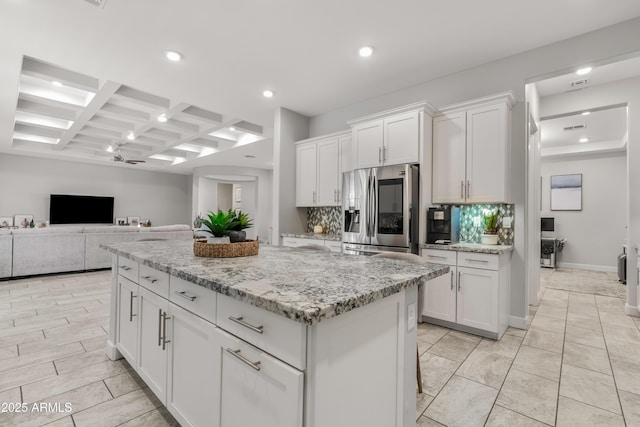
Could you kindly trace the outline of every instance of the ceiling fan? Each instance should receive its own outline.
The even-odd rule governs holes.
[[[143,160],[126,159],[122,156],[121,151],[121,146],[124,145],[121,141],[116,143],[117,147],[117,153],[114,154],[113,161],[119,162],[123,162],[129,164],[135,165],[139,163],[144,163],[147,161]]]

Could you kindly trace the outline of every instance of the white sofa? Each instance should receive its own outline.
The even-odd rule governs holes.
[[[107,244],[143,240],[159,240],[192,239],[193,233],[189,225],[172,225],[146,228],[115,226],[59,227],[24,229],[0,230],[0,278],[15,277],[63,272],[111,268],[111,254],[99,247],[102,244]]]

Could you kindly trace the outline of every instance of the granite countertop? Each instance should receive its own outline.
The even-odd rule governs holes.
[[[481,244],[460,242],[455,244],[448,245],[438,244],[421,244],[420,247],[424,249],[433,249],[453,251],[493,254],[502,254],[513,251],[514,247],[511,245],[485,245]]]
[[[280,237],[293,237],[298,238],[315,239],[320,240],[341,241],[343,236],[340,234],[308,233],[282,233]]]
[[[319,251],[310,256],[309,251],[292,248],[261,246],[257,256],[234,258],[204,258],[194,256],[192,241],[165,241],[128,242],[101,246],[111,252],[231,297],[305,324],[311,325],[378,300],[447,273],[450,267],[436,264],[415,264],[404,261],[366,257]]]

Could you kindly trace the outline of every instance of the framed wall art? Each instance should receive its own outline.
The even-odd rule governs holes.
[[[550,177],[550,192],[551,196],[550,205],[550,210],[555,211],[582,211],[582,174],[572,174],[570,175],[555,175]]]

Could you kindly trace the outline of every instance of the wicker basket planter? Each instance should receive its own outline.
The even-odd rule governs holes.
[[[210,244],[206,243],[206,240],[194,240],[194,252],[195,256],[204,257],[224,258],[233,257],[241,257],[257,255],[258,254],[259,244],[257,237],[256,240],[249,240],[242,242],[232,243]]]

